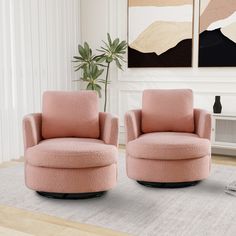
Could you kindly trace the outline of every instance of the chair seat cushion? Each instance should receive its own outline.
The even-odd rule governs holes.
[[[56,168],[85,168],[98,167],[110,165],[117,162],[117,150],[115,146],[106,144],[101,140],[96,139],[76,138],[55,138],[41,141],[38,145],[32,147],[27,149],[26,154],[26,162],[34,166]]]
[[[210,140],[201,138],[198,135],[190,133],[161,132],[157,132],[155,133],[143,134],[138,138],[128,143],[127,150],[128,154],[133,157],[136,158],[150,159],[169,160],[199,158],[209,154],[210,152]]]

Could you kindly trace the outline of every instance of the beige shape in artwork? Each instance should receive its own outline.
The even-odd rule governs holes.
[[[223,28],[221,28],[221,32],[228,38],[234,42],[236,43],[236,22],[233,23]]]
[[[129,0],[129,5],[130,7],[141,6],[174,6],[190,4],[192,5],[193,4],[193,0]]]
[[[202,15],[205,10],[211,1],[212,0],[201,0],[200,3],[200,15]]]
[[[200,18],[200,33],[206,30],[213,22],[221,20],[226,18],[233,14],[236,10],[236,0],[229,0],[225,1],[221,0],[211,0],[210,2],[203,13]]]
[[[174,47],[180,42],[183,40],[192,38],[192,23],[188,22],[167,22],[157,21],[150,25],[146,30],[141,33],[138,37],[130,46],[132,48],[138,51],[145,53],[153,53],[153,52],[159,55]]]

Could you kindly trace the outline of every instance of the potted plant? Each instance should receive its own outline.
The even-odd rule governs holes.
[[[107,42],[103,41],[104,45],[101,48],[97,50],[100,54],[94,56],[92,50],[86,41],[84,44],[84,46],[80,45],[78,47],[79,56],[74,56],[75,70],[76,71],[82,70],[82,75],[81,80],[87,83],[86,89],[90,90],[94,90],[98,92],[100,98],[101,96],[102,84],[104,84],[105,90],[104,92],[105,96],[104,108],[104,112],[106,112],[107,104],[107,100],[108,84],[110,83],[109,78],[110,65],[114,62],[119,69],[122,69],[122,62],[125,62],[124,55],[126,52],[127,45],[126,41],[122,41],[118,38],[112,40],[109,33],[107,35]],[[98,78],[103,74],[104,70],[106,72],[105,79]]]

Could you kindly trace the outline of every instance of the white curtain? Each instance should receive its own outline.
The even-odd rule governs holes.
[[[35,112],[41,111],[41,97],[44,90],[70,90],[76,75],[73,70],[71,61],[74,54],[76,54],[79,37],[80,22],[79,19],[80,11],[79,0],[0,0],[0,162],[16,159],[23,155],[22,128],[22,119],[25,114]]]

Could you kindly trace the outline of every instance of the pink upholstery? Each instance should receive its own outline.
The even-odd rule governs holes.
[[[165,160],[157,160],[147,159],[133,158],[127,155],[127,173],[128,177],[136,180],[152,182],[162,182],[166,183],[171,182],[169,183],[180,182],[189,182],[203,179],[208,178],[211,165],[211,159],[210,155],[199,158],[193,159],[173,160],[169,161]]]
[[[211,115],[204,110],[199,109],[195,109],[194,111],[195,123],[195,129],[196,135],[197,133],[199,137],[209,139],[210,141],[211,137]]]
[[[107,144],[118,146],[118,137],[119,121],[118,117],[111,114],[109,113],[101,112],[99,113],[100,129],[100,138]]]
[[[128,143],[127,152],[130,156],[138,158],[146,159],[169,160],[178,160],[199,158],[210,154],[210,140],[201,138],[198,135],[190,133],[165,132],[164,132],[156,132],[152,133],[144,134],[138,138]]]
[[[141,133],[141,110],[134,110],[127,112],[125,115],[125,125],[127,129],[126,136],[126,143],[135,139],[139,137]]]
[[[59,168],[85,168],[105,166],[117,163],[117,148],[112,145],[107,145],[101,140],[95,139],[73,138],[56,138],[54,139],[49,139],[41,141],[38,145],[32,147],[27,149],[25,157],[27,162],[28,163],[34,166],[42,167]]]
[[[46,168],[34,166],[26,163],[25,170],[25,182],[27,187],[34,190],[46,192],[67,193],[78,193],[93,192],[104,191],[108,190],[112,188],[116,185],[117,179],[117,165],[115,164],[97,168],[70,169],[62,168],[64,169],[54,168]]]
[[[28,148],[37,145],[42,139],[41,131],[42,123],[42,117],[41,113],[34,113],[36,114],[31,114],[24,117],[23,128],[24,150],[25,149],[26,150]]]
[[[23,122],[23,131],[25,151],[25,177],[26,185],[30,188],[39,191],[58,193],[77,193],[105,191],[115,186],[117,178],[117,160],[118,152],[117,148],[118,140],[118,118],[108,113],[99,113],[97,110],[97,98],[93,92],[46,92],[44,98],[44,114],[31,114],[24,117]],[[80,138],[80,136],[86,136],[86,138]],[[97,138],[90,138],[93,136]]]
[[[126,113],[125,118],[125,125],[127,134],[126,143],[127,141],[126,150],[127,174],[130,178],[141,181],[156,182],[184,182],[201,180],[207,178],[210,172],[211,148],[210,140],[211,132],[211,115],[204,110],[196,109],[191,110],[193,97],[191,90],[176,90],[172,91],[166,90],[148,90],[144,92],[144,108],[141,110],[133,110]],[[179,108],[174,107],[174,98],[178,101],[176,106]],[[158,115],[161,115],[162,108],[164,116],[159,119]],[[170,94],[174,93],[174,96],[167,100]],[[171,132],[168,130],[179,130],[179,132]],[[160,130],[165,130],[165,132],[160,132]]]
[[[45,139],[50,138],[67,137],[99,138],[99,121],[98,102],[98,98],[96,93],[92,91],[66,92],[58,91],[49,91],[44,93],[43,98],[42,123],[42,137]]]
[[[194,132],[194,125],[193,102],[193,96],[192,91],[188,89],[166,90],[156,90],[146,90],[143,92],[142,109],[142,132],[146,133],[153,132],[164,132],[168,131],[181,132]]]

